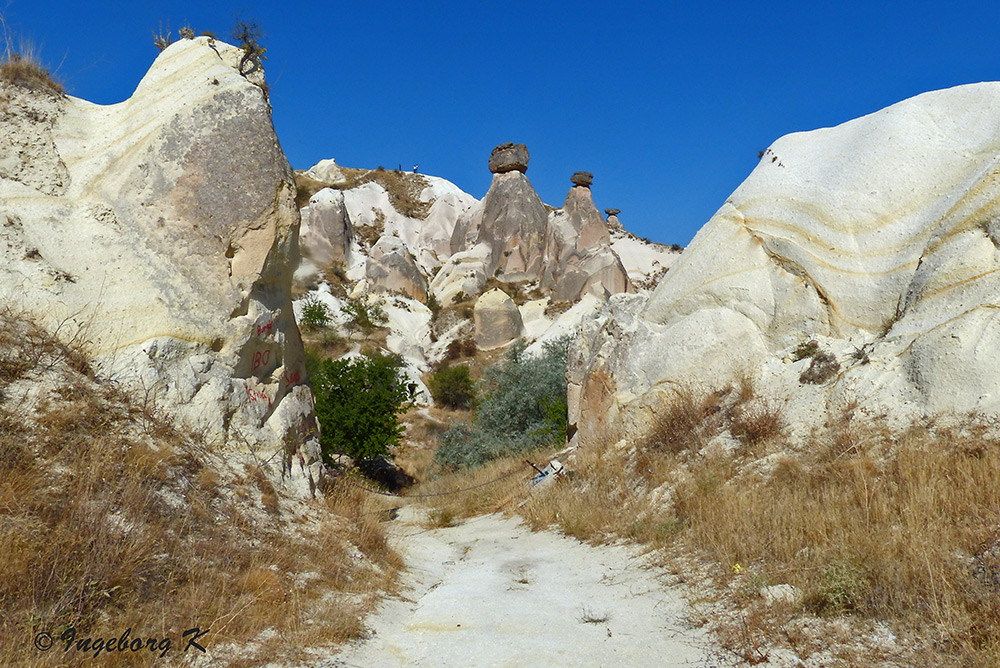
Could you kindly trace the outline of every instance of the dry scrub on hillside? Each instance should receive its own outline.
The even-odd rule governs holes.
[[[424,188],[431,185],[422,175],[394,170],[387,170],[380,167],[374,170],[347,168],[341,167],[341,171],[347,179],[339,183],[330,184],[317,181],[304,173],[296,173],[295,178],[297,190],[296,202],[300,209],[306,205],[314,194],[327,187],[345,191],[359,187],[370,182],[376,183],[386,190],[391,204],[398,213],[408,217],[423,220],[429,214],[432,203],[421,201],[420,196]]]
[[[865,666],[878,665],[993,667],[1000,663],[1000,445],[971,420],[966,427],[938,428],[929,423],[898,435],[855,414],[851,406],[829,424],[817,426],[812,442],[790,449],[782,434],[780,410],[739,387],[720,393],[683,389],[660,411],[658,428],[643,442],[607,440],[578,451],[570,466],[575,474],[531,496],[517,483],[485,489],[474,502],[438,501],[438,514],[451,520],[467,513],[514,508],[536,527],[557,526],[569,535],[596,542],[628,538],[659,549],[683,581],[713,581],[707,617],[734,658],[749,664],[759,663],[778,647],[803,659],[813,656],[829,665]],[[706,445],[712,436],[725,430],[734,436],[735,450]],[[469,481],[518,466],[516,460],[504,460]],[[790,584],[788,600],[775,600],[767,587]],[[454,479],[448,485],[461,488],[467,481]]]
[[[215,451],[195,435],[185,434],[117,389],[90,377],[85,355],[53,338],[25,317],[8,311],[0,341],[0,559],[0,665],[90,665],[94,652],[66,651],[58,637],[73,626],[78,637],[118,637],[129,627],[132,637],[171,638],[170,660],[179,661],[184,629],[210,629],[198,642],[212,651],[213,665],[252,666],[273,659],[304,657],[306,648],[326,646],[362,634],[361,616],[379,592],[392,587],[401,562],[385,541],[375,500],[348,486],[331,486],[323,503],[289,499],[277,488],[279,463],[244,456],[236,466],[234,454]],[[100,665],[122,666],[160,665],[159,653],[128,651],[99,656]],[[52,651],[36,651],[31,639],[44,630],[56,638]]]

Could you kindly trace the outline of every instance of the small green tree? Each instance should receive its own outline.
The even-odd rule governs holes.
[[[388,321],[387,315],[379,303],[369,302],[362,298],[356,299],[347,299],[341,307],[341,311],[350,319],[349,324],[367,334],[371,334],[374,330],[386,325]]]
[[[429,384],[429,388],[436,403],[452,408],[466,408],[472,406],[474,399],[474,389],[473,382],[469,374],[469,367],[462,365],[444,366],[432,375]]]
[[[306,329],[317,330],[326,327],[330,321],[330,315],[327,306],[314,295],[310,295],[303,303],[301,309],[301,323]]]
[[[403,362],[399,356],[377,353],[372,355],[340,360],[323,360],[312,374],[311,383],[316,401],[316,413],[321,428],[320,443],[324,458],[328,461],[336,454],[345,454],[357,459],[370,459],[389,454],[389,447],[398,444],[404,431],[397,418],[413,398],[416,386],[407,382],[401,371]]]

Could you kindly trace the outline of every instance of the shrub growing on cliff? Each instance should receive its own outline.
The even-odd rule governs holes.
[[[444,466],[455,468],[479,465],[502,456],[565,441],[567,428],[566,363],[569,338],[563,338],[545,345],[542,354],[537,358],[526,355],[524,343],[516,343],[498,363],[487,370],[477,389],[482,397],[472,425],[458,425],[442,434],[436,460]]]
[[[306,299],[302,305],[301,312],[301,323],[305,329],[316,330],[321,329],[327,326],[330,321],[330,315],[327,306],[315,296],[313,295]]]
[[[341,307],[341,311],[350,318],[349,324],[367,334],[371,334],[374,330],[386,325],[388,321],[385,311],[380,304],[369,302],[362,298],[348,299]]]
[[[462,365],[455,366],[445,366],[433,374],[430,380],[429,387],[435,403],[452,408],[467,408],[471,406],[474,400],[474,389],[473,382],[469,374],[469,367]]]
[[[335,454],[345,454],[357,459],[370,459],[389,454],[389,448],[399,443],[404,430],[397,419],[415,393],[415,384],[407,382],[401,372],[402,360],[398,356],[377,354],[349,359],[323,360],[313,372],[311,383],[316,399],[316,414],[321,426],[320,443],[324,458],[329,461]]]

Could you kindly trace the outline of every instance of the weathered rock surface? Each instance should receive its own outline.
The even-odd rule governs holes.
[[[925,414],[996,413],[1000,408],[1000,375],[995,372],[994,352],[1000,342],[1000,175],[996,147],[1000,141],[1000,83],[982,83],[924,94],[840,126],[785,136],[768,149],[757,168],[697,235],[645,305],[613,298],[604,317],[596,321],[575,354],[573,375],[583,436],[595,436],[604,420],[641,428],[662,395],[679,382],[698,380],[721,384],[743,369],[751,369],[786,405],[786,416],[804,429],[822,412],[857,399],[865,411],[908,419]],[[813,339],[841,365],[835,377],[816,385],[798,382],[811,360],[796,360],[788,352]]]
[[[628,276],[619,258],[611,249],[611,238],[606,224],[593,202],[590,189],[583,186],[575,186],[570,189],[562,210],[553,212],[549,220],[545,251],[546,260],[541,285],[552,292],[554,301],[576,301],[585,292],[594,289],[605,296],[627,291],[629,287]]]
[[[526,172],[530,157],[525,144],[515,144],[511,142],[496,146],[491,153],[488,165],[491,172],[495,174],[500,174],[512,171]]]
[[[523,331],[523,324],[519,309],[507,294],[498,289],[493,289],[480,296],[475,305],[474,312],[475,340],[478,347],[484,350],[494,349],[506,345],[520,337]]]
[[[506,281],[537,280],[542,274],[548,215],[544,205],[526,177],[517,170],[503,174],[496,174],[482,204],[482,218],[479,226],[477,242],[487,244],[492,251],[485,269],[488,277],[498,272],[501,279]]]
[[[346,176],[337,164],[335,160],[331,159],[324,159],[319,162],[308,170],[306,174],[311,178],[322,183],[333,185],[341,184],[346,182]]]
[[[87,340],[102,372],[146,393],[149,400],[205,434],[205,439],[279,448],[286,436],[301,444],[314,429],[311,391],[304,384],[303,352],[290,300],[291,273],[296,263],[299,220],[291,171],[275,136],[264,92],[237,72],[241,50],[206,38],[175,42],[159,56],[128,101],[104,107],[73,98],[57,99],[12,92],[15,103],[6,107],[2,132],[14,142],[0,149],[0,250],[0,298],[36,314],[47,326]],[[319,448],[310,440],[302,464],[316,464]]]
[[[593,184],[593,174],[589,172],[578,171],[572,174],[571,181],[575,186],[588,187]]]
[[[366,275],[375,291],[388,291],[401,293],[419,301],[426,301],[427,283],[418,269],[411,254],[401,240],[395,237],[382,236],[372,248],[367,261]]]
[[[311,197],[308,205],[301,210],[300,246],[303,254],[320,268],[334,264],[344,265],[348,263],[354,234],[342,191],[326,188]]]

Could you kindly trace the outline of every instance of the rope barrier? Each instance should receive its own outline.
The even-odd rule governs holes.
[[[516,469],[489,481],[457,490],[446,492],[404,495],[373,489],[350,480],[346,475],[336,472],[332,472],[334,476],[340,478],[348,484],[373,494],[403,499],[414,498],[427,498],[445,496],[457,494],[469,491],[487,486],[503,480],[523,471],[523,467]],[[526,465],[537,471],[537,467],[526,460]]]

